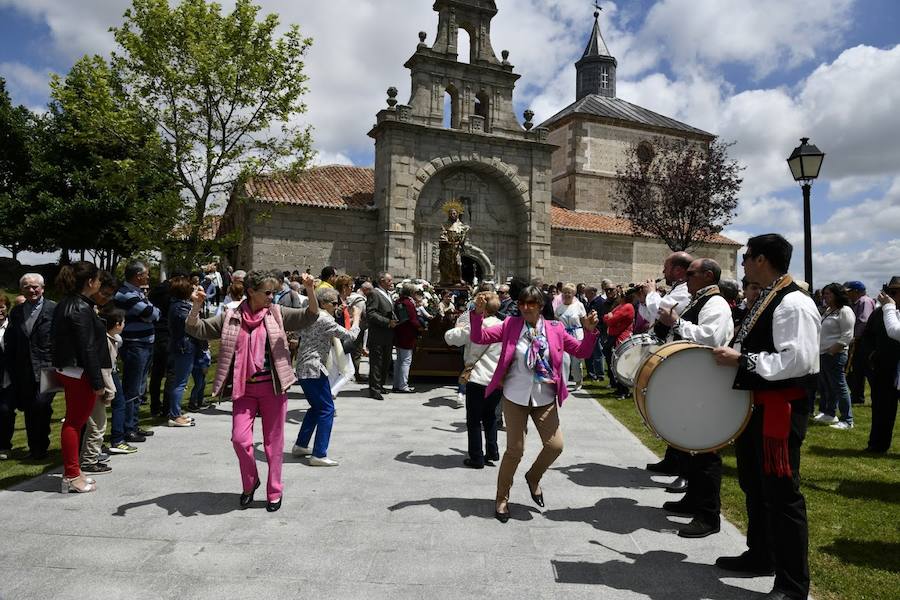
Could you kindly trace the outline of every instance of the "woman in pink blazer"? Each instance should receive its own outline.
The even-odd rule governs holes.
[[[485,392],[486,396],[498,389],[503,388],[503,410],[506,427],[507,447],[502,460],[498,476],[495,517],[504,524],[509,520],[508,499],[514,475],[523,454],[526,423],[530,415],[542,440],[543,448],[525,476],[532,499],[540,507],[545,506],[539,480],[562,452],[563,444],[557,410],[568,395],[562,367],[563,354],[567,352],[578,358],[588,358],[596,345],[598,316],[593,311],[581,320],[584,331],[584,340],[578,340],[566,332],[562,322],[544,320],[540,315],[546,298],[539,288],[532,286],[523,290],[517,299],[521,317],[509,317],[499,325],[482,329],[483,318],[477,309],[485,302],[482,296],[476,296],[476,310],[470,314],[470,338],[473,343],[486,344],[501,342],[501,353],[496,370]]]

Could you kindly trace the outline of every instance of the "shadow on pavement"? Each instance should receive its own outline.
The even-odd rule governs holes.
[[[308,409],[304,408],[302,409],[298,408],[287,411],[286,418],[286,424],[291,424],[298,425],[300,424]]]
[[[201,515],[220,515],[232,512],[240,509],[238,502],[240,493],[189,492],[169,494],[142,501],[123,504],[119,506],[113,516],[125,516],[128,511],[136,508],[155,505],[166,510],[169,515],[177,513],[186,517]],[[264,501],[258,504],[265,505]]]
[[[8,488],[7,491],[16,492],[60,492],[61,479],[59,475],[48,474],[48,472],[55,470],[58,466],[50,464],[45,467],[42,473],[34,475],[26,475],[33,478]],[[9,485],[6,478],[0,481],[0,490]],[[10,477],[9,481],[21,480],[21,478]]]
[[[428,407],[441,407],[456,408],[456,398],[447,396],[439,396],[431,398],[426,402],[421,405],[423,406]]]
[[[582,463],[563,467],[552,468],[565,475],[575,484],[588,487],[621,487],[639,489],[647,489],[663,487],[669,484],[658,483],[650,478],[655,474],[638,467],[622,467],[593,463]]]
[[[392,512],[415,506],[430,506],[440,512],[451,511],[458,513],[462,517],[478,517],[488,519],[494,519],[495,502],[491,500],[464,498],[432,498],[427,500],[409,501],[403,501],[387,508]],[[527,506],[514,503],[509,503],[510,520],[528,521],[533,519],[534,514],[540,514],[537,509]]]
[[[400,462],[439,469],[466,468],[463,464],[463,458],[467,457],[467,452],[454,448],[450,449],[458,454],[452,455],[413,455],[413,451],[404,451],[397,455],[394,460]]]
[[[433,426],[432,429],[439,431],[453,433],[462,433],[467,431],[467,427],[465,422],[455,422],[448,425],[455,429],[448,429],[440,427]]]
[[[727,600],[747,600],[755,598],[762,598],[764,594],[725,584],[719,578],[726,574],[712,566],[684,561],[686,554],[663,551],[651,551],[643,554],[625,552],[620,554],[631,562],[623,560],[612,560],[601,563],[578,561],[551,560],[557,583],[568,583],[601,585],[620,590],[627,590],[654,600],[692,600],[696,599]]]
[[[634,499],[626,498],[604,498],[594,505],[589,507],[548,510],[543,513],[544,517],[552,521],[569,522],[581,522],[589,524],[596,529],[613,533],[624,534],[629,534],[641,529],[660,532],[667,531],[675,531],[678,525],[666,518],[667,513],[660,508],[638,505]],[[549,503],[553,501],[545,488],[544,493]]]

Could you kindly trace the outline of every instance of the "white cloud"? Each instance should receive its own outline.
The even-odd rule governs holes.
[[[60,2],[56,0],[0,0],[0,6],[10,6],[24,14],[44,22],[50,30],[55,50],[63,57],[71,58],[72,62],[84,54],[107,54],[114,49],[115,43],[112,36],[108,31],[109,27],[120,24],[122,15],[131,4],[129,0],[79,0],[75,2]]]
[[[31,106],[40,105],[41,98],[46,98],[50,76],[53,71],[49,68],[43,69],[33,68],[20,62],[0,62],[0,76],[5,79],[8,91],[14,103],[23,103]]]
[[[864,200],[851,206],[842,207],[832,213],[825,223],[813,225],[813,240],[816,245],[837,246],[877,240],[886,237],[896,237],[900,242],[900,176],[889,191],[883,197]]]
[[[331,165],[353,165],[353,160],[345,154],[341,153],[335,153],[323,151],[318,151],[312,161],[312,165],[318,166]]]
[[[760,76],[785,66],[792,67],[815,58],[818,49],[835,47],[852,22],[849,16],[854,0],[754,0],[661,0],[651,8],[640,36],[645,44],[657,46],[674,67],[697,62],[712,65],[735,63],[748,65]]]
[[[863,281],[870,296],[875,296],[884,283],[888,282],[892,276],[900,275],[900,240],[893,240],[870,247],[862,252],[852,253],[828,252],[813,254],[814,277],[818,288],[832,281],[841,282],[852,280]]]

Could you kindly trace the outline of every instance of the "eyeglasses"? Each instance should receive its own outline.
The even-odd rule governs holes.
[[[750,252],[747,252],[742,255],[742,262],[746,262],[749,258],[750,259],[754,258],[754,254],[753,256]]]
[[[273,290],[252,290],[257,293],[262,294],[268,297],[273,297],[275,296],[277,292]]]

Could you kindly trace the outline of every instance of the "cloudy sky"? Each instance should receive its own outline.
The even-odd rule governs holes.
[[[738,215],[725,233],[740,241],[757,232],[780,231],[796,244],[793,272],[803,274],[801,190],[791,178],[784,159],[805,135],[827,153],[821,176],[813,188],[813,252],[817,288],[831,280],[863,279],[871,290],[900,271],[900,67],[900,3],[890,0],[634,0],[602,3],[601,27],[608,46],[618,60],[618,96],[736,142],[732,154],[747,166]],[[431,0],[257,0],[266,12],[280,13],[283,23],[296,23],[315,41],[306,63],[310,77],[309,112],[302,119],[314,127],[320,163],[372,164],[373,141],[365,135],[384,103],[386,87],[396,85],[402,101],[409,90],[408,72],[401,65],[414,51],[420,29],[433,41],[437,23]],[[5,78],[14,101],[40,111],[46,104],[49,72],[65,73],[76,59],[86,53],[107,54],[116,47],[108,28],[119,24],[129,0],[0,0],[0,76]],[[574,62],[582,53],[592,26],[593,1],[585,0],[496,0],[500,12],[491,25],[494,50],[507,49],[520,79],[515,100],[518,113],[532,107],[539,122],[574,101]]]

